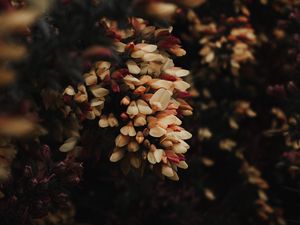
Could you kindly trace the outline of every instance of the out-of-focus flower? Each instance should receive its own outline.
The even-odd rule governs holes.
[[[249,10],[243,5],[240,10],[241,14],[240,16],[223,18],[219,22],[212,21],[206,22],[201,20],[201,15],[198,16],[193,10],[189,10],[187,17],[191,24],[191,31],[196,37],[200,38],[199,42],[201,46],[199,53],[201,57],[201,62],[213,68],[229,68],[233,75],[238,75],[241,63],[254,62],[253,48],[257,43],[257,39],[253,29],[249,22]]]
[[[124,30],[119,30],[114,22],[105,19],[104,23],[109,33],[114,34],[116,50],[124,61],[118,65],[104,61],[97,62],[89,73],[84,74],[85,84],[79,84],[76,89],[70,86],[65,89],[64,97],[71,97],[78,107],[74,111],[83,119],[93,120],[97,119],[100,128],[113,127],[120,127],[120,133],[115,140],[115,148],[110,158],[113,163],[122,160],[122,164],[127,164],[137,169],[142,169],[146,162],[170,179],[178,180],[177,168],[187,168],[184,155],[190,146],[185,142],[193,136],[181,126],[181,117],[192,115],[192,108],[184,98],[190,97],[187,89],[191,86],[183,78],[190,72],[174,65],[170,55],[181,56],[186,53],[181,47],[178,39],[171,35],[171,29],[159,29],[147,25],[146,21],[133,17],[130,21],[131,28]],[[75,140],[71,138],[66,141],[61,150],[70,150],[75,147]]]
[[[26,51],[25,47],[14,43],[11,39],[12,34],[19,32],[25,29],[30,25],[45,11],[48,6],[48,2],[45,0],[36,0],[31,2],[28,7],[22,9],[14,10],[12,7],[7,10],[3,10],[0,13],[0,68],[0,87],[12,83],[14,80],[14,73],[12,69],[6,64],[9,62],[17,60],[21,58],[25,55]],[[12,1],[13,7],[15,5]]]

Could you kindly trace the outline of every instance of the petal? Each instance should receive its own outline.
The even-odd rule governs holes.
[[[165,140],[161,142],[160,145],[165,148],[168,148],[173,146],[173,142],[169,140]]]
[[[150,102],[150,106],[151,104],[152,108],[156,108],[156,109],[161,111],[166,109],[171,99],[171,95],[167,90],[163,89],[160,89],[155,92],[155,94],[151,97]]]
[[[156,164],[156,162],[157,164],[156,159],[153,152],[149,151],[151,152],[148,152],[147,157],[148,161],[152,164]]]
[[[130,98],[127,96],[126,96],[121,100],[120,104],[121,102],[121,105],[126,105],[126,106],[130,104]]]
[[[192,138],[192,134],[185,130],[183,130],[179,132],[175,132],[178,134],[176,134],[179,138],[183,140],[187,140],[191,138]]]
[[[181,80],[182,81],[175,81],[174,83],[174,87],[179,90],[182,91],[186,91],[189,87],[190,89],[190,84],[186,82]]]
[[[107,117],[108,116],[102,115],[100,119],[98,125],[100,126],[98,127],[104,128],[109,126]]]
[[[188,140],[188,139],[192,138],[192,134],[185,130],[180,130],[182,131],[179,131],[167,133],[168,138],[172,139],[172,138],[184,140]]]
[[[127,75],[124,77],[124,81],[135,84],[135,85],[139,85],[140,84],[140,80],[135,77],[131,75]]]
[[[129,142],[130,138],[129,136],[125,136],[121,134],[120,134],[116,137],[115,141],[115,145],[118,147],[122,147],[126,146]]]
[[[74,88],[73,87],[69,85],[64,91],[63,94],[68,94],[66,95],[74,96],[76,94]]]
[[[158,126],[154,126],[156,127],[151,128],[149,134],[153,137],[160,137],[164,135],[165,133],[166,135],[166,130]]]
[[[131,55],[132,58],[142,58],[145,54],[147,52],[140,50],[136,50],[138,51],[134,51]]]
[[[95,97],[99,97],[100,98],[105,96],[110,92],[107,89],[103,88],[99,85],[93,85],[95,86],[91,86],[90,89],[90,90]]]
[[[164,153],[165,152],[161,149],[156,149],[154,152],[154,156],[157,163],[160,163],[162,159],[162,157]]]
[[[165,58],[161,55],[156,53],[148,53],[144,54],[142,58],[144,62],[145,61],[147,62],[158,61],[163,61],[164,59]]]
[[[127,135],[131,137],[135,136],[136,134],[136,132],[132,124],[133,123],[130,123],[120,129],[120,131],[123,135]]]
[[[110,69],[111,65],[111,63],[107,61],[100,61],[96,63],[96,68],[102,72]]]
[[[83,75],[86,85],[89,86],[97,84],[97,78],[96,74],[90,73],[85,74]]]
[[[175,116],[173,115],[169,115],[167,116],[166,116],[160,119],[158,119],[158,123],[161,127],[166,128],[170,125],[181,125],[182,123],[182,121]]]
[[[144,76],[140,77],[140,84],[142,85],[151,81],[152,79],[152,77],[148,75],[142,75]]]
[[[151,88],[156,89],[164,88],[165,89],[171,89],[173,85],[173,82],[165,80],[159,79],[152,79],[151,82],[148,83]]]
[[[190,147],[187,143],[181,140],[180,139],[180,143],[178,143],[174,144],[172,148],[175,153],[182,154],[186,153],[187,151]]]
[[[144,136],[142,132],[140,131],[138,131],[138,132],[135,139],[136,139],[137,143],[141,144],[144,140]]]
[[[138,74],[142,71],[141,70],[136,63],[137,62],[132,61],[134,60],[128,60],[126,64],[128,69],[131,74]]]
[[[117,148],[115,148],[111,156],[110,157],[110,161],[113,162],[117,162],[123,158],[124,156],[124,150]]]
[[[137,99],[137,106],[139,110],[139,112],[145,115],[149,115],[152,114],[152,110],[148,104],[143,100],[139,99],[138,101]]]
[[[104,99],[100,98],[95,98],[91,100],[90,105],[92,107],[94,107],[99,106],[104,104]]]
[[[60,146],[59,150],[62,152],[68,152],[74,149],[77,143],[78,139],[78,137],[72,137],[68,139],[67,139],[63,145],[61,146]]]
[[[153,52],[157,50],[157,46],[156,45],[148,44],[140,43],[142,44],[139,44],[135,45],[135,48],[142,50],[149,53]]]
[[[172,177],[168,177],[169,179],[174,181],[178,181],[179,179],[177,172],[174,171],[174,175]]]
[[[134,116],[138,114],[139,112],[137,105],[135,101],[132,101],[128,107],[127,110],[127,114],[130,116]]]
[[[110,113],[108,119],[108,123],[110,127],[115,127],[119,126],[118,120],[116,118],[112,113]]]
[[[125,44],[121,42],[118,42],[114,43],[114,44],[116,51],[121,53],[125,52],[126,44]]]
[[[182,169],[187,169],[188,168],[188,164],[184,161],[180,161],[177,165],[177,167],[181,168]]]
[[[138,95],[143,95],[147,90],[147,88],[143,86],[140,86],[134,90],[133,94]]]
[[[189,71],[187,70],[182,69],[178,67],[170,67],[172,68],[165,69],[164,72],[170,75],[175,75],[177,77],[183,77],[189,75]]]
[[[174,172],[172,168],[171,167],[167,165],[163,165],[162,168],[162,174],[165,176],[169,177],[173,177],[174,176]]]
[[[143,126],[145,126],[147,123],[145,116],[139,115],[137,115],[134,120],[134,126],[138,127]]]

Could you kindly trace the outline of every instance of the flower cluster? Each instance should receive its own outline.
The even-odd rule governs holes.
[[[178,180],[177,167],[187,169],[184,154],[190,148],[186,141],[193,136],[181,126],[182,122],[181,117],[192,115],[192,108],[185,99],[190,96],[187,90],[191,85],[182,79],[190,73],[174,65],[171,55],[180,56],[185,55],[185,51],[180,47],[180,41],[171,34],[171,28],[162,28],[158,29],[152,26],[147,26],[146,21],[134,17],[130,21],[131,28],[124,30],[119,30],[116,23],[107,20],[103,21],[109,35],[113,36],[115,41],[114,46],[122,61],[117,64],[105,61],[100,61],[96,63],[89,73],[84,74],[85,84],[79,84],[75,90],[72,86],[67,87],[64,92],[65,99],[70,103],[70,98],[77,104],[76,112],[82,119],[97,120],[100,128],[113,127],[120,127],[120,133],[115,139],[115,148],[110,158],[113,163],[122,160],[123,168],[129,168],[130,164],[133,168],[141,169],[146,162],[170,179]],[[64,151],[67,144],[73,143],[70,139],[60,148]]]
[[[230,69],[233,75],[238,75],[242,63],[250,62],[254,62],[253,48],[257,43],[257,39],[254,30],[251,26],[249,19],[250,13],[246,7],[242,5],[239,15],[221,18],[217,23],[213,20],[203,20],[192,10],[189,11],[187,17],[191,24],[190,30],[196,37],[200,38],[199,42],[201,46],[199,53],[201,57],[201,63],[213,68],[217,67],[220,68],[226,68]]]

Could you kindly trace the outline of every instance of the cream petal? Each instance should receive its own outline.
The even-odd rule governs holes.
[[[97,84],[97,78],[96,74],[90,73],[85,74],[83,75],[86,85],[89,86]]]
[[[130,136],[131,137],[135,136],[136,134],[136,132],[132,124],[133,123],[129,123],[129,124],[125,126],[120,129],[121,134]]]
[[[157,122],[157,118],[153,116],[148,116],[147,119],[148,124],[148,128],[152,128],[156,126]]]
[[[101,106],[92,107],[92,109],[96,116],[101,116],[103,107],[105,105],[99,105]]]
[[[111,113],[110,112],[108,119],[108,123],[110,127],[118,127],[119,125],[118,121],[115,116]]]
[[[75,101],[80,103],[84,102],[88,100],[88,98],[87,94],[77,93],[74,98]]]
[[[137,51],[132,52],[131,57],[134,58],[142,58],[145,54],[146,52],[141,50],[137,50]]]
[[[173,85],[173,82],[165,80],[159,79],[152,79],[151,82],[148,83],[151,88],[156,89],[164,88],[165,89],[171,89]]]
[[[121,100],[120,104],[121,102],[121,105],[126,105],[126,106],[130,104],[130,98],[127,96],[126,96]]]
[[[137,143],[141,144],[144,140],[144,136],[142,132],[140,131],[138,131],[138,132],[135,139],[136,139]]]
[[[153,154],[154,154],[155,159],[157,163],[160,163],[162,159],[162,157],[164,153],[165,152],[161,149],[156,149]]]
[[[178,137],[183,140],[187,140],[191,138],[192,138],[192,134],[185,130],[183,130],[179,132],[176,132]]]
[[[170,67],[172,68],[165,69],[164,72],[170,75],[171,75],[175,76],[174,75],[177,77],[183,77],[189,75],[189,71],[187,70],[182,69],[178,67]]]
[[[94,107],[99,106],[104,104],[104,100],[100,98],[95,98],[93,99],[92,99],[90,103],[91,107]]]
[[[140,85],[140,80],[135,77],[131,75],[127,75],[124,77],[124,81],[129,82],[127,83],[132,83],[136,85]]]
[[[125,153],[124,154],[124,150],[117,148],[115,148],[111,156],[110,157],[110,161],[113,162],[117,162],[123,158]]]
[[[104,97],[110,92],[107,89],[103,88],[99,85],[93,85],[95,86],[91,86],[90,89],[90,90],[95,97],[100,97],[98,98]]]
[[[177,181],[179,180],[179,176],[178,176],[177,172],[174,171],[174,175],[172,177],[168,177],[170,180]]]
[[[130,141],[130,137],[129,136],[125,136],[125,135],[120,134],[116,137],[115,141],[115,145],[118,147],[122,147],[126,146],[129,142]]]
[[[153,52],[157,50],[157,46],[156,45],[148,44],[140,43],[142,44],[139,44],[135,45],[135,48],[142,50],[149,53]]]
[[[137,99],[137,106],[139,110],[139,112],[145,115],[149,115],[152,114],[152,110],[148,104],[143,100],[139,99],[138,101]]]
[[[165,110],[167,107],[171,99],[171,95],[167,90],[163,89],[160,89],[155,92],[155,93],[150,99],[150,105],[160,111]]]
[[[163,165],[162,168],[162,174],[165,176],[169,177],[169,178],[174,176],[174,172],[172,168],[171,167],[167,165]]]
[[[147,157],[148,161],[152,164],[156,164],[156,162],[157,164],[156,159],[153,152],[149,151],[151,152],[148,152]]]
[[[137,115],[134,119],[134,126],[138,127],[143,126],[144,126],[148,123],[147,122],[145,118],[145,116],[139,115]]]
[[[181,125],[182,123],[182,121],[174,115],[169,115],[167,116],[166,116],[158,120],[158,123],[161,127],[166,128],[170,125]]]
[[[173,142],[169,140],[165,140],[161,142],[160,145],[165,148],[168,148],[173,146]]]
[[[135,101],[132,101],[128,107],[127,110],[127,114],[130,116],[134,116],[138,114],[139,112],[137,105]]]
[[[108,70],[111,66],[111,63],[107,61],[100,61],[96,63],[96,66],[99,70],[104,71]]]
[[[109,125],[107,117],[108,116],[102,115],[99,121],[99,124],[98,122],[99,127],[104,128],[108,127]]]
[[[127,45],[121,42],[117,42],[114,44],[116,51],[121,53],[125,52],[126,46]]]
[[[188,140],[188,139],[192,138],[192,134],[185,130],[182,130],[180,131],[167,133],[168,138],[172,138],[184,140]]]
[[[181,80],[182,81],[175,81],[174,83],[174,87],[179,90],[182,91],[186,91],[189,87],[190,89],[190,84],[186,82]]]
[[[177,154],[182,154],[186,153],[190,146],[186,143],[183,141],[182,141],[179,143],[174,144],[172,148],[174,152],[179,153]]]
[[[66,95],[74,96],[76,94],[74,88],[73,87],[69,85],[64,91],[63,94],[68,94]]]
[[[108,76],[110,76],[110,70],[107,70],[103,72],[97,72],[97,76],[102,80],[103,80]]]
[[[180,161],[177,165],[177,167],[181,168],[182,169],[187,169],[188,168],[188,164],[184,161]]]
[[[154,126],[156,127],[151,128],[149,134],[153,137],[162,137],[165,133],[166,135],[166,130],[158,126]]]
[[[169,68],[170,68],[174,67],[174,63],[172,59],[168,58],[166,62],[164,64],[162,68],[164,71]]]
[[[161,55],[156,53],[147,53],[145,54],[144,54],[142,58],[144,62],[145,61],[148,62],[157,61],[161,61],[161,63],[164,59],[165,58]]]
[[[126,64],[128,69],[131,74],[138,74],[142,71],[141,70],[136,63],[137,62],[132,61],[134,60],[128,60]]]
[[[146,83],[149,83],[152,79],[152,77],[148,75],[142,75],[144,76],[140,77],[140,84],[142,85]]]
[[[74,149],[78,141],[78,137],[72,137],[68,139],[67,139],[62,146],[60,146],[59,150],[62,152],[68,152]]]

